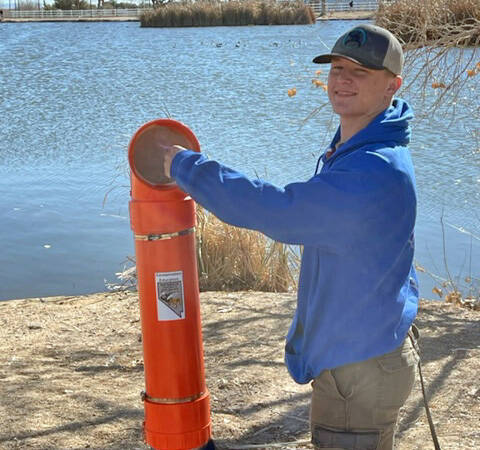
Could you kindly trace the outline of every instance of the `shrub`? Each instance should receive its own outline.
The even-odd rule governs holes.
[[[298,267],[298,257],[291,247],[271,240],[258,232],[250,230],[234,227],[223,222],[197,205],[197,216],[198,224],[196,233],[197,243],[197,255],[200,291],[215,290],[250,290],[274,292],[284,292],[295,286]]]
[[[301,1],[280,2],[251,0],[241,1],[234,0],[226,2],[214,1],[199,1],[173,2],[160,5],[153,10],[145,12],[140,18],[141,27],[163,27],[210,26],[227,25],[225,26],[248,25],[297,24],[310,24],[315,23],[315,15],[312,9]]]
[[[413,2],[409,0],[398,0],[390,4],[385,2],[380,3],[376,18],[377,25],[387,28],[403,41],[408,47],[416,47],[433,44],[438,45],[461,46],[480,46],[480,2],[476,0],[426,0],[422,2]]]

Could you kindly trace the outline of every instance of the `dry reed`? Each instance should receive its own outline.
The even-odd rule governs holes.
[[[421,113],[425,118],[441,109],[446,121],[450,115],[452,121],[463,115],[466,121],[472,124],[472,132],[474,136],[478,135],[478,119],[480,115],[480,108],[475,96],[471,96],[472,91],[476,91],[477,76],[480,72],[480,2],[476,0],[426,0],[422,2],[413,2],[409,0],[398,0],[392,3],[381,2],[376,17],[376,24],[390,30],[402,41],[406,52],[403,95],[413,90],[416,97],[423,100],[417,107],[417,118]],[[470,147],[475,148],[475,141]]]
[[[223,2],[215,0],[210,1],[188,1],[167,3],[145,13],[140,17],[141,27],[183,27],[261,25],[313,24],[316,20],[315,15],[310,6],[306,5],[301,1],[275,2],[270,0],[264,1],[252,0]]]
[[[224,291],[250,290],[272,292],[286,292],[295,286],[296,272],[298,268],[298,257],[292,247],[271,240],[258,232],[231,226],[221,221],[212,214],[198,206],[197,213],[197,254],[200,290],[205,291],[213,290]]]
[[[405,43],[408,48],[428,45],[445,46],[480,46],[480,2],[476,0],[427,0],[420,2],[413,2],[409,0],[398,0],[391,3],[381,2],[376,15],[376,24],[390,30]]]

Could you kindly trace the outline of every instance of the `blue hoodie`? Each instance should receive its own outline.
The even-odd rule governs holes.
[[[227,223],[260,231],[278,242],[304,245],[298,288],[297,309],[286,339],[285,358],[290,373],[297,383],[307,383],[324,370],[367,359],[392,351],[402,343],[417,313],[418,295],[417,278],[413,267],[416,196],[413,165],[407,145],[410,139],[409,120],[414,116],[406,101],[397,98],[390,107],[378,115],[371,123],[348,140],[328,159],[323,154],[321,171],[306,182],[291,183],[282,188],[257,179],[251,180],[244,175],[192,151],[180,151],[174,158],[171,171],[178,185],[199,203]],[[333,149],[340,137],[340,128],[329,147]]]

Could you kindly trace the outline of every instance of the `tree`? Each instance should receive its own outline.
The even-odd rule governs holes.
[[[55,9],[68,10],[81,10],[90,9],[90,7],[86,0],[54,0],[54,5],[53,5]]]

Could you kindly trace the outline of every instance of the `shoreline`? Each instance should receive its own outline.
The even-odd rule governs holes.
[[[4,304],[21,303],[27,304],[39,302],[40,304],[47,303],[66,302],[70,301],[74,302],[81,301],[90,297],[103,297],[116,296],[125,297],[133,296],[138,297],[138,291],[131,288],[121,288],[101,291],[96,291],[74,294],[62,294],[14,298],[0,299],[0,309]],[[433,297],[431,298],[419,297],[419,304],[422,303],[436,305],[451,305],[459,308],[460,312],[464,309],[474,312],[478,311],[480,319],[480,309],[476,308],[470,308],[452,304],[443,298]],[[227,295],[234,295],[238,292],[242,293],[247,292],[255,293],[256,291],[250,290],[245,291],[199,291],[200,296],[212,294]],[[259,291],[260,296],[278,295],[281,296],[283,295],[296,297],[296,289],[285,292],[267,292]]]
[[[375,19],[376,11],[335,11],[331,12],[327,12],[325,16],[316,16],[317,21],[340,20],[371,20]]]
[[[61,18],[3,18],[0,23],[20,23],[43,22],[47,23],[62,22],[137,22],[141,20],[138,16],[128,16],[124,17],[75,17],[67,18],[69,17]],[[321,22],[331,20],[374,20],[376,12],[374,11],[340,11],[338,12],[329,12],[324,16],[317,16],[316,19]]]
[[[66,22],[127,22],[139,21],[141,20],[137,17],[81,17],[76,18],[74,17],[70,18],[65,18],[6,18],[0,21],[0,23],[28,23],[37,22],[41,23]]]

